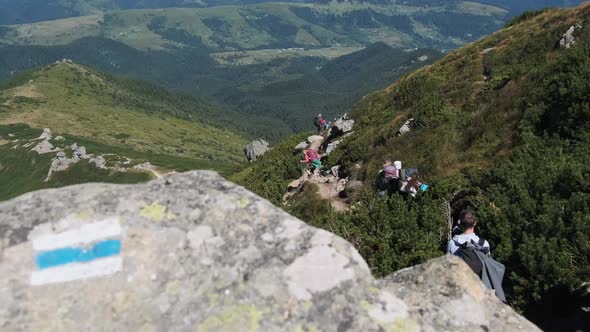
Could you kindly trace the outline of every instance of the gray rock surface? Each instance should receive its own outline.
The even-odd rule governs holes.
[[[577,25],[573,25],[568,29],[559,42],[560,47],[563,48],[568,49],[572,47],[575,43],[575,39],[574,35],[574,31],[582,29],[582,25],[576,24]]]
[[[328,144],[325,151],[326,155],[330,155],[336,148],[341,142],[341,140],[337,140],[329,143]]]
[[[491,48],[487,48],[482,51],[481,54],[484,55],[492,52],[495,51],[496,48],[494,47],[489,47]]]
[[[308,144],[305,140],[304,142],[302,142],[297,145],[296,145],[294,149],[297,150],[303,150],[307,148]]]
[[[58,172],[67,170],[71,166],[77,163],[80,159],[68,159],[64,151],[59,151],[53,159],[49,169],[48,174],[44,182],[48,182],[51,178],[54,172]]]
[[[265,154],[269,149],[269,143],[262,139],[261,139],[250,142],[245,148],[244,151],[248,160],[250,161],[254,161],[259,157]]]
[[[50,129],[45,127],[42,133],[39,137],[39,139],[48,140],[52,139],[52,133]]]
[[[342,134],[347,133],[353,130],[354,125],[355,121],[351,119],[347,119],[345,116],[341,118],[334,122],[332,129],[332,133],[336,132],[337,133]]]
[[[311,144],[312,144],[319,141],[324,141],[325,138],[323,136],[319,135],[312,135],[307,138],[307,142]]]
[[[49,140],[45,139],[37,144],[31,151],[34,151],[40,154],[54,153],[59,151],[59,149],[55,148],[50,142]]]
[[[98,155],[100,156],[93,157],[89,159],[89,163],[94,163],[95,167],[99,168],[100,169],[108,169],[106,162],[106,160],[103,155]]]
[[[398,135],[403,135],[409,133],[415,126],[415,120],[414,118],[410,118],[402,125],[398,132]]]
[[[372,277],[366,263],[350,243],[330,233],[307,225],[246,190],[228,182],[213,172],[198,171],[180,174],[138,185],[89,184],[33,192],[0,204],[0,327],[2,331],[329,331],[513,331],[537,331],[536,327],[497,300],[457,258],[442,258],[380,281]],[[49,248],[80,247],[82,242],[101,238],[120,241],[121,251],[110,257],[42,269],[35,260]],[[98,263],[103,269],[86,269]]]
[[[508,307],[499,301],[477,278],[473,278],[473,274],[467,265],[454,256],[446,256],[440,259],[430,261],[424,264],[399,271],[387,277],[380,281],[381,286],[402,300],[408,307],[411,316],[418,317],[419,325],[446,326],[445,330],[454,331],[464,330],[471,326],[480,326],[480,330],[492,330],[517,331],[534,329],[519,317]]]

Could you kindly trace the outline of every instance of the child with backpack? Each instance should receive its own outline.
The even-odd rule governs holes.
[[[303,151],[304,153],[304,160],[301,160],[302,163],[310,164],[313,168],[315,170],[319,170],[321,167],[321,160],[319,155],[315,150],[311,149],[307,149]]]

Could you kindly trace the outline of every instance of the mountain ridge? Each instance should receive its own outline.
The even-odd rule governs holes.
[[[3,184],[0,194],[2,200],[32,190],[90,181],[139,182],[162,173],[201,169],[214,169],[226,174],[230,173],[246,161],[242,151],[247,141],[234,122],[226,122],[223,116],[215,117],[220,111],[214,106],[186,97],[178,97],[154,85],[111,76],[65,59],[54,64],[22,74],[13,80],[0,85],[0,179]],[[44,127],[55,134],[42,141]]]

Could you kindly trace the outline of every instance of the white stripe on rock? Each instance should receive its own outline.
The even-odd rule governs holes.
[[[32,239],[33,247],[35,251],[45,251],[57,249],[80,244],[91,243],[99,240],[117,236],[121,234],[121,227],[116,218],[109,218],[98,222],[86,224],[77,229],[70,230],[57,234],[44,234]]]
[[[122,270],[122,258],[119,256],[115,256],[93,261],[89,263],[78,263],[40,270],[31,272],[30,284],[34,286],[72,281],[76,280],[109,275]]]

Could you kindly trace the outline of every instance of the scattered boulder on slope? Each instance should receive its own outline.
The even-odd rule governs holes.
[[[92,157],[89,160],[90,163],[94,163],[95,167],[99,168],[100,169],[108,169],[107,165],[106,164],[106,160],[103,155],[98,155],[100,156]],[[121,171],[120,168],[119,171]]]
[[[308,144],[305,140],[304,142],[302,142],[297,145],[296,145],[294,149],[297,150],[303,150],[307,148]]]
[[[0,326],[7,331],[28,331],[41,326],[46,330],[95,331],[151,330],[156,331],[292,331],[300,330],[351,331],[403,330],[407,331],[472,330],[501,331],[516,330],[537,331],[536,327],[494,298],[465,267],[447,269],[447,261],[459,267],[463,263],[454,258],[442,258],[417,268],[420,274],[404,273],[382,282],[373,279],[366,263],[351,244],[329,232],[313,228],[239,186],[229,183],[213,172],[195,171],[136,185],[87,184],[33,192],[0,204],[0,302]],[[64,246],[76,251],[89,247],[101,249],[98,254],[86,252],[84,259],[54,260]],[[420,302],[406,293],[414,290]]]
[[[331,130],[331,134],[334,135],[341,135],[349,132],[353,129],[355,121],[352,119],[348,119],[346,115],[334,122],[334,123]]]
[[[397,135],[400,136],[409,133],[412,129],[416,127],[416,122],[414,118],[411,118],[407,120],[400,128]]]
[[[307,142],[310,144],[312,144],[319,141],[323,141],[326,139],[323,136],[319,135],[312,135],[307,138]]]
[[[262,139],[258,139],[258,140],[253,141],[246,146],[244,150],[246,156],[249,161],[254,161],[259,157],[265,154],[269,149],[269,143]]]
[[[77,163],[78,161],[76,160],[67,158],[65,151],[61,151],[56,154],[56,157],[52,159],[52,162],[49,169],[48,174],[44,182],[48,182],[51,178],[54,172],[58,172],[67,170],[70,166]]]
[[[578,24],[574,25],[572,25],[563,36],[559,42],[560,49],[561,48],[568,49],[572,47],[575,43],[575,39],[574,35],[574,31],[582,29],[582,26]]]
[[[330,155],[336,148],[341,142],[341,140],[338,140],[328,143],[325,151],[326,155]]]
[[[54,147],[49,141],[50,140],[45,139],[37,144],[31,151],[34,151],[40,154],[54,153],[60,151],[60,150]]]
[[[44,129],[40,136],[39,135],[39,139],[47,140],[51,140],[52,138],[52,133],[50,129],[48,128],[44,128]]]

